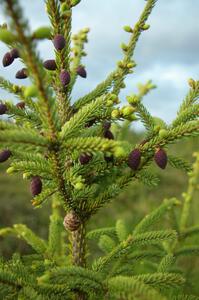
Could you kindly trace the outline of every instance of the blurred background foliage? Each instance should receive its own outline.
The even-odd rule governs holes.
[[[169,166],[163,172],[153,164],[151,167],[155,173],[157,173],[160,179],[160,184],[156,187],[150,188],[137,181],[132,182],[130,186],[108,205],[95,215],[89,224],[89,230],[100,227],[113,226],[117,219],[123,219],[131,228],[144,216],[153,209],[157,207],[165,198],[174,197],[181,197],[182,192],[186,190],[187,184],[187,174],[180,170],[176,170]],[[43,237],[47,237],[48,229],[48,220],[50,212],[50,202],[45,204],[42,209],[33,209],[30,201],[31,197],[29,190],[29,184],[27,180],[23,180],[21,175],[6,175],[6,169],[9,164],[0,164],[0,228],[18,223],[25,223],[38,234]],[[169,147],[169,154],[176,154],[184,158],[189,162],[193,161],[192,153],[199,149],[199,138],[194,138],[185,140],[175,145]],[[0,253],[9,258],[15,252],[19,252],[22,254],[29,253],[31,250],[21,241],[11,237],[0,238]],[[127,139],[134,144],[143,140],[143,135],[140,131],[139,133],[133,131],[126,126],[123,126],[120,135],[121,138]],[[195,200],[193,210],[193,219],[197,220],[199,205]],[[160,230],[164,224],[158,224]],[[198,195],[194,196],[199,199]]]

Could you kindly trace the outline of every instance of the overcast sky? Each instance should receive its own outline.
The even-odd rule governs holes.
[[[158,85],[158,89],[154,90],[145,99],[145,103],[152,114],[164,118],[168,123],[174,117],[178,107],[188,89],[187,79],[191,77],[197,79],[199,74],[199,24],[198,20],[199,4],[199,0],[158,0],[156,5],[148,21],[151,26],[150,30],[143,32],[136,49],[134,58],[137,64],[136,72],[126,79],[127,88],[122,91],[121,98],[125,101],[125,96],[135,91],[137,82],[145,82],[149,79],[152,79],[154,83]],[[120,47],[121,42],[127,41],[129,33],[125,33],[122,28],[125,24],[133,26],[138,18],[146,2],[142,0],[83,0],[80,4],[73,9],[73,33],[84,27],[90,27],[89,42],[86,47],[86,51],[88,55],[83,62],[86,66],[88,77],[86,80],[79,78],[74,93],[74,99],[93,89],[97,83],[103,80],[106,74],[113,70],[117,61],[123,56]],[[45,13],[45,8],[44,1],[40,0],[20,0],[23,6],[32,28],[36,28],[42,25],[48,25],[48,19]],[[7,68],[0,67],[0,74],[15,82],[14,75],[17,69],[21,67],[19,62],[15,62],[15,64]],[[40,42],[41,58],[48,59],[53,57],[53,48],[51,43],[47,42]],[[6,47],[1,43],[0,52],[1,58],[6,51]],[[0,11],[1,24],[5,20]],[[1,93],[1,98],[6,95]]]

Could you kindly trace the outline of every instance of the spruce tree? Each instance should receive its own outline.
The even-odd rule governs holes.
[[[25,255],[14,254],[12,259],[8,261],[2,260],[0,264],[0,298],[5,299],[175,299],[198,299],[197,296],[185,295],[187,279],[175,264],[179,255],[198,253],[198,246],[193,245],[181,247],[181,243],[190,235],[198,234],[198,225],[189,228],[190,206],[198,174],[198,159],[192,170],[189,164],[177,155],[172,157],[168,152],[169,145],[187,137],[199,135],[199,123],[198,119],[199,107],[199,81],[189,79],[189,90],[179,109],[175,119],[169,126],[162,120],[151,115],[143,103],[143,97],[156,87],[151,81],[139,86],[137,94],[128,95],[126,106],[120,106],[120,92],[125,86],[125,78],[135,70],[136,64],[133,58],[135,48],[141,34],[149,29],[147,21],[157,0],[147,0],[143,11],[136,25],[123,27],[129,36],[129,42],[121,45],[123,56],[111,73],[89,93],[74,100],[71,95],[78,76],[86,81],[87,73],[82,61],[86,54],[84,50],[89,28],[83,29],[72,37],[71,32],[72,12],[81,0],[46,0],[46,10],[50,20],[51,27],[41,27],[32,32],[17,0],[0,0],[1,5],[9,22],[0,26],[0,40],[9,47],[2,61],[4,67],[8,67],[18,58],[25,66],[14,75],[19,81],[29,77],[31,84],[27,86],[14,84],[0,76],[0,87],[19,99],[18,103],[7,101],[0,101],[0,114],[10,116],[0,120],[0,162],[11,161],[7,173],[21,172],[30,183],[30,190],[33,196],[32,203],[34,207],[45,207],[45,202],[52,201],[48,240],[43,240],[24,224],[16,224],[11,228],[1,228],[0,235],[13,234],[27,242],[34,250],[32,255]],[[133,230],[129,230],[123,221],[118,220],[115,227],[98,229],[90,232],[86,232],[88,222],[99,209],[111,201],[135,179],[150,185],[157,185],[157,176],[148,170],[152,163],[163,170],[169,165],[191,172],[188,192],[184,194],[184,203],[180,221],[176,220],[175,226],[170,229],[150,229],[155,223],[167,213],[174,213],[182,201],[175,198],[164,200],[160,207],[144,218]],[[113,126],[120,128],[120,122],[131,124],[140,120],[146,128],[145,138],[136,145],[119,138],[119,134],[113,134]],[[45,39],[51,40],[56,54],[49,60],[42,61],[37,50],[37,43]],[[89,239],[98,240],[100,249],[105,253],[94,261],[90,261]],[[136,265],[141,260],[146,266],[145,271],[136,271]]]

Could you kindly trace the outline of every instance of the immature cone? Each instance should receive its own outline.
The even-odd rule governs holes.
[[[14,60],[14,59],[10,53],[8,51],[4,56],[2,62],[4,67],[6,67],[12,64]]]
[[[16,107],[20,109],[24,109],[25,107],[25,102],[18,102],[16,105]]]
[[[167,164],[167,156],[166,152],[162,149],[158,149],[155,154],[154,157],[154,159],[156,163],[161,169],[165,169]]]
[[[53,41],[54,47],[57,48],[55,49],[59,51],[61,50],[65,47],[66,43],[66,41],[63,35],[59,34],[58,34],[54,37]]]
[[[70,75],[68,71],[62,70],[60,74],[60,80],[63,86],[67,86],[70,82]]]
[[[51,28],[49,27],[43,26],[41,27],[40,27],[33,32],[33,36],[32,37],[36,39],[51,39]]]
[[[49,60],[44,61],[43,66],[48,70],[52,70],[52,71],[56,70],[57,66],[55,60],[51,59]]]
[[[24,94],[25,98],[32,97],[36,97],[38,94],[38,90],[36,86],[34,85],[30,85],[32,86],[27,86],[24,90]]]
[[[72,212],[67,213],[64,219],[64,222],[63,223],[66,230],[72,231],[76,231],[79,227],[81,224],[81,222],[79,218],[75,212],[74,211],[70,211]]]
[[[5,114],[7,110],[7,106],[5,104],[1,103],[0,104],[0,115],[1,115]]]
[[[11,55],[13,59],[19,58],[19,53],[17,49],[15,48],[13,48],[10,52]]]
[[[110,130],[106,130],[104,133],[104,137],[108,139],[114,139],[114,135],[113,134]]]
[[[16,75],[14,76],[18,79],[24,79],[28,77],[28,70],[25,68],[20,69],[22,70],[17,71]]]
[[[41,193],[42,189],[42,182],[40,177],[39,176],[36,176],[32,177],[32,178],[30,186],[30,190],[33,196],[35,196]]]
[[[92,155],[85,154],[81,154],[83,155],[80,155],[79,160],[81,165],[86,165],[84,164],[90,163],[88,162],[92,159]]]
[[[3,150],[0,154],[0,163],[7,161],[11,155],[12,154],[11,151],[6,149],[7,150]]]
[[[77,68],[77,73],[80,77],[85,78],[87,77],[87,73],[84,67],[80,66]]]
[[[134,149],[129,155],[128,160],[128,164],[131,169],[136,170],[137,170],[140,164],[141,158],[141,153],[139,149]]]

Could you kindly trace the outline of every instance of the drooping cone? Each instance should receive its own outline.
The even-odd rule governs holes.
[[[58,34],[54,37],[53,42],[54,46],[56,49],[56,50],[60,51],[65,47],[66,43],[66,41],[63,35],[59,34]]]
[[[32,178],[30,186],[30,190],[33,196],[39,195],[41,193],[42,189],[42,182],[40,177],[39,176],[36,176],[32,177]]]
[[[12,64],[14,60],[14,59],[10,53],[8,51],[4,56],[2,62],[4,67],[6,67]]]
[[[167,164],[167,160],[168,160],[166,152],[162,149],[158,149],[155,154],[154,157],[154,159],[156,163],[161,169],[165,169]]]
[[[43,66],[48,70],[52,70],[52,71],[56,70],[57,66],[55,60],[51,59],[49,60],[44,61]]]
[[[81,222],[77,214],[73,211],[72,211],[68,213],[67,213],[64,219],[64,220],[63,224],[66,230],[72,231],[76,231],[79,227],[81,224]]]
[[[6,149],[7,150],[2,150],[4,151],[0,152],[0,163],[7,161],[11,155],[12,154],[10,150]]]
[[[79,160],[81,165],[85,165],[85,164],[89,163],[89,162],[92,158],[92,157],[91,153],[90,155],[86,154],[82,154],[81,156],[80,154]]]
[[[60,80],[63,86],[67,86],[70,82],[70,75],[68,71],[64,70],[62,70],[60,74]]]
[[[25,102],[21,101],[23,102],[18,102],[16,105],[16,107],[20,109],[24,109],[25,107]]]
[[[28,70],[25,68],[20,69],[22,70],[17,71],[16,75],[14,76],[18,79],[24,79],[28,77]]]
[[[10,53],[13,58],[14,59],[19,58],[19,51],[15,48],[13,48],[10,52]]]
[[[7,106],[5,104],[1,103],[0,104],[0,115],[1,115],[5,114],[7,110]]]
[[[106,130],[104,133],[104,137],[111,140],[112,139],[114,139],[114,135],[113,134],[110,130]]]
[[[87,73],[84,67],[83,66],[79,66],[77,69],[77,73],[80,77],[85,78],[87,77]]]
[[[140,164],[141,158],[141,153],[139,149],[134,149],[129,155],[128,160],[128,164],[130,168],[136,171],[138,168]]]

